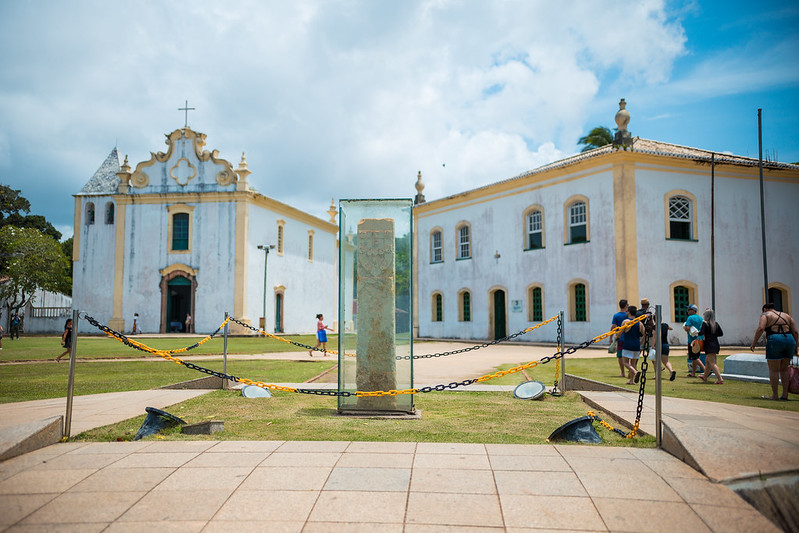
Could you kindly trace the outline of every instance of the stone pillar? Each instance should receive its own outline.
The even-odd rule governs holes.
[[[397,387],[395,349],[395,248],[394,221],[390,219],[361,219],[357,227],[357,292],[358,296],[356,378],[357,389],[361,391],[392,390]],[[395,396],[358,397],[358,409],[378,411],[396,409]]]

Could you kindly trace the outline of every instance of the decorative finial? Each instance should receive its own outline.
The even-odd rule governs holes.
[[[329,210],[326,212],[329,214],[331,223],[336,223],[336,218],[337,212],[333,198],[331,198],[331,202]]]
[[[425,198],[422,192],[425,186],[424,182],[422,180],[421,171],[418,171],[417,180],[415,184],[415,187],[417,191],[417,194],[414,200],[414,206],[425,202]]]
[[[621,147],[625,150],[632,145],[632,138],[630,132],[626,129],[630,121],[630,112],[626,108],[626,102],[624,98],[622,98],[619,103],[619,109],[615,116],[615,121],[617,125],[617,131],[614,137],[613,143],[614,147]]]
[[[131,168],[128,161],[128,156],[126,153],[123,164],[120,169],[124,172],[130,172]]]

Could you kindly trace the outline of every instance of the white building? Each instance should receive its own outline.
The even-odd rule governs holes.
[[[607,145],[502,181],[414,207],[416,253],[415,332],[419,337],[476,339],[501,338],[565,311],[565,340],[574,344],[607,331],[620,298],[637,305],[641,296],[662,307],[664,318],[674,329],[669,338],[674,345],[686,342],[682,327],[687,303],[696,303],[701,311],[711,306],[714,282],[717,319],[724,329],[723,344],[749,344],[764,301],[758,160],[722,154],[634,137],[627,149]],[[769,295],[785,312],[797,309],[796,291],[799,281],[799,165],[768,162],[764,166]],[[555,341],[557,328],[549,325],[519,338],[531,341]],[[715,240],[715,273],[713,277],[711,239]],[[711,223],[711,204],[715,204],[715,222]]]
[[[251,190],[246,180],[250,173],[243,154],[237,169],[215,151],[204,150],[206,135],[185,127],[166,136],[167,152],[152,153],[150,160],[140,162],[133,171],[126,161],[121,165],[116,147],[75,198],[73,305],[116,330],[131,332],[134,318],[142,332],[164,332],[184,329],[186,314],[192,315],[194,332],[212,332],[223,320],[225,312],[257,327],[266,307],[266,331],[306,333],[315,331],[315,314],[322,313],[335,318],[337,299],[337,227],[333,205],[328,222]],[[275,245],[267,254],[259,246]]]

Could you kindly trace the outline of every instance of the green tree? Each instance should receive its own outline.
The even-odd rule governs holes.
[[[20,228],[12,226],[0,227],[0,255],[6,260],[3,273],[3,278],[0,282],[0,299],[5,300],[9,316],[23,309],[33,298],[37,289],[59,292],[69,283],[68,270],[68,263],[60,244],[52,237],[32,228]]]
[[[597,126],[590,130],[590,131],[587,135],[582,137],[578,140],[578,144],[585,145],[581,152],[585,152],[599,147],[607,145],[612,143],[614,139],[614,135],[609,128],[602,126]]]
[[[72,259],[73,253],[73,237],[71,237],[60,243],[60,245],[68,264],[68,279],[66,280],[67,284],[64,288],[59,291],[72,297],[72,283],[74,263]]]
[[[53,225],[40,215],[28,215],[30,208],[30,202],[20,194],[21,190],[16,190],[0,183],[0,227],[10,226],[14,226],[22,228],[33,228],[38,230],[42,233],[53,237],[56,241],[60,241],[62,234],[57,231]]]

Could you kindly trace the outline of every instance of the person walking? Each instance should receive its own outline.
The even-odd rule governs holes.
[[[707,381],[711,373],[715,371],[717,378],[715,384],[723,384],[724,382],[717,364],[717,356],[720,350],[718,338],[723,336],[723,330],[716,320],[714,310],[707,308],[703,314],[703,323],[700,330],[700,334],[704,340],[704,349],[706,356],[705,369],[703,375],[699,376],[703,381]]]
[[[20,319],[18,313],[14,313],[13,317],[11,318],[10,325],[10,337],[13,341],[14,338],[19,339]]]
[[[676,377],[676,372],[669,361],[670,346],[668,340],[668,331],[673,330],[673,328],[667,323],[663,322],[661,325],[661,362],[670,373],[669,381],[674,381]]]
[[[638,383],[640,376],[640,372],[636,369],[637,361],[640,356],[641,348],[641,339],[645,332],[643,324],[639,322],[630,327],[627,331],[623,332],[622,337],[624,347],[622,355],[624,365],[630,372],[630,377],[626,384],[631,384]],[[627,306],[627,317],[622,325],[624,325],[631,321],[636,317],[637,309],[635,306]]]
[[[619,302],[619,309],[621,310],[613,315],[611,329],[621,326],[624,321],[627,317],[627,312],[628,301],[622,298]],[[621,338],[622,336],[621,332],[616,335],[616,354],[617,360],[620,370],[620,377],[625,377],[625,366],[622,359],[622,351],[623,343]],[[633,378],[631,374],[629,378]]]
[[[317,322],[317,345],[311,350],[309,350],[309,356],[313,357],[313,350],[319,349],[320,344],[324,353],[324,357],[328,357],[326,350],[327,337],[326,330],[333,331],[333,330],[323,323],[324,318],[322,314],[316,314]]]
[[[71,349],[72,338],[73,322],[71,318],[66,320],[64,328],[64,332],[62,335],[62,346],[66,349],[61,354],[56,357],[56,362],[60,362],[61,358],[70,353]]]
[[[797,354],[797,344],[799,344],[799,334],[796,323],[792,317],[786,313],[777,311],[773,303],[767,303],[762,307],[762,311],[750,348],[753,352],[759,339],[764,332],[766,333],[766,356],[769,372],[769,379],[772,391],[772,396],[762,396],[761,398],[771,400],[788,400],[789,388],[789,368],[791,358]],[[782,380],[783,392],[782,396],[778,397],[779,380]]]
[[[689,370],[688,377],[696,377],[697,369],[699,367],[703,373],[705,371],[705,367],[701,360],[701,349],[694,347],[694,340],[702,340],[700,333],[703,321],[702,317],[697,314],[698,308],[694,303],[687,306],[688,316],[683,327],[687,333],[688,349],[688,358],[690,366]]]

